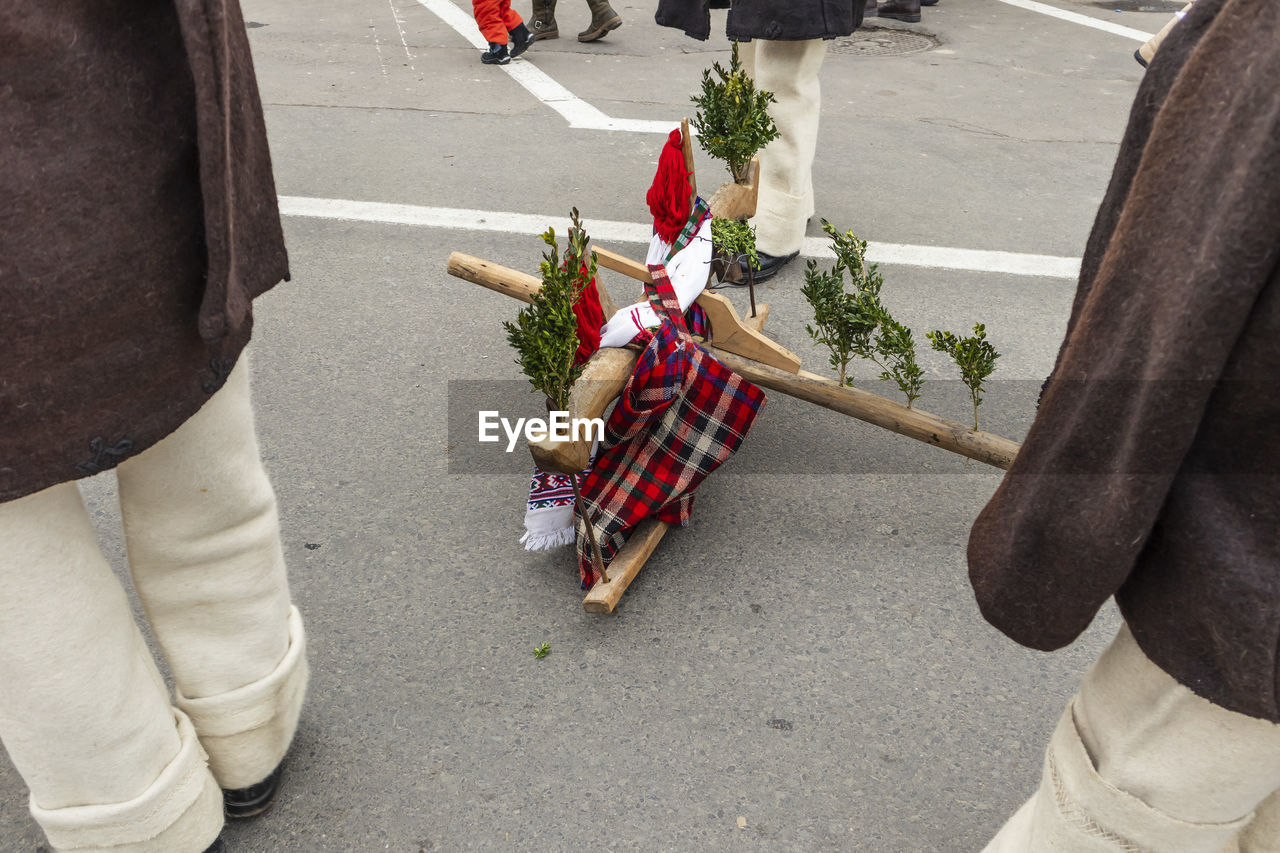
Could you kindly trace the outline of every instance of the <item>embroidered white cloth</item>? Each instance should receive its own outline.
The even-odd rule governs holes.
[[[566,545],[573,545],[575,541],[574,512],[574,496],[570,475],[542,471],[535,467],[524,521],[525,531],[520,540],[528,551],[543,551]]]
[[[519,540],[529,551],[546,551],[556,547],[575,544],[576,539],[573,485],[569,475],[545,471],[535,467],[531,482],[524,523],[525,531]],[[599,440],[593,443],[588,468],[577,475],[579,482],[594,462]]]

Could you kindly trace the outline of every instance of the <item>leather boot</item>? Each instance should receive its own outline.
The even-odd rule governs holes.
[[[552,39],[558,38],[558,28],[554,16],[556,0],[532,0],[533,17],[527,24],[528,28],[533,32],[535,40]]]
[[[593,18],[587,29],[578,34],[578,41],[583,42],[590,42],[601,39],[608,32],[622,26],[622,20],[610,5],[609,0],[587,0]]]
[[[284,762],[282,761],[265,779],[253,785],[239,789],[223,789],[224,812],[229,819],[242,819],[256,816],[267,810],[272,804],[279,790]]]
[[[889,18],[912,23],[921,21],[921,0],[886,0],[878,4],[877,15],[883,18]]]

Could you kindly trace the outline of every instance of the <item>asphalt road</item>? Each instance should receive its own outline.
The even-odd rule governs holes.
[[[999,481],[999,472],[775,393],[742,452],[700,490],[692,527],[669,535],[611,617],[583,613],[571,553],[529,554],[519,544],[528,459],[476,463],[473,434],[448,422],[449,380],[477,381],[515,416],[535,414],[540,404],[523,390],[500,326],[517,303],[445,275],[445,259],[454,249],[536,272],[540,229],[579,208],[586,222],[646,224],[645,200],[662,135],[573,125],[556,107],[587,103],[599,117],[672,124],[688,113],[703,67],[728,58],[721,11],[705,44],[653,25],[651,4],[618,4],[626,24],[602,42],[583,46],[571,38],[589,19],[584,3],[560,0],[560,40],[538,43],[517,65],[544,72],[520,77],[480,64],[477,50],[433,8],[448,0],[246,0],[294,276],[258,302],[253,364],[261,443],[278,490],[293,589],[309,630],[313,680],[282,794],[270,814],[226,831],[234,852],[275,851],[978,851],[1037,783],[1044,743],[1081,673],[1118,627],[1112,608],[1071,648],[1049,656],[1017,647],[980,619],[967,582],[964,552],[968,527]],[[818,214],[876,243],[1079,258],[1141,75],[1133,39],[995,0],[943,0],[907,29],[936,36],[935,48],[903,57],[829,53],[823,69],[823,114],[815,178]],[[910,263],[884,264],[886,302],[915,332],[983,323],[1003,356],[983,416],[987,428],[1020,439],[1064,329],[1075,281],[1058,273],[1026,276]],[[807,340],[800,263],[760,290],[773,309],[768,330],[819,372],[827,359]],[[44,850],[17,773],[0,762],[0,850]],[[921,353],[931,383],[918,406],[963,420],[965,405],[941,356]],[[111,475],[84,484],[108,554],[124,570]],[[1054,0],[1053,7],[1154,33],[1168,13],[1114,12],[1089,3]],[[366,219],[414,218],[434,225],[318,218],[316,199],[408,205],[394,209],[347,205]],[[619,303],[635,292],[617,275],[606,280]],[[699,156],[700,185],[716,185],[715,165]],[[616,236],[600,242],[637,255],[643,247]]]

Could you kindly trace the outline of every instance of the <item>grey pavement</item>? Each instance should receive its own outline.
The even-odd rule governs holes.
[[[288,217],[284,220],[294,277],[259,301],[252,357],[261,442],[278,491],[293,591],[308,628],[313,680],[282,793],[271,813],[226,831],[230,851],[867,851],[978,851],[1036,785],[1045,741],[1081,674],[1119,625],[1110,606],[1075,645],[1052,656],[1019,648],[981,620],[966,579],[967,528],[999,482],[999,472],[775,393],[741,453],[701,488],[691,527],[670,533],[611,617],[583,613],[571,551],[530,555],[519,544],[528,460],[488,473],[460,463],[474,437],[447,430],[449,380],[488,380],[514,416],[535,414],[541,403],[523,391],[500,325],[517,311],[514,301],[445,275],[453,249],[535,272],[542,246],[537,235]],[[918,25],[867,23],[935,35],[937,48],[907,56],[828,55],[823,71],[823,114],[815,178],[818,214],[873,241],[1079,257],[1104,189],[1142,69],[1131,58],[1137,42],[992,0],[941,0]],[[661,135],[573,128],[415,0],[245,0],[281,195],[544,215],[641,223]],[[983,417],[990,429],[1021,439],[1064,329],[1074,281],[885,264],[885,301],[915,332],[983,323],[1003,355]],[[654,25],[652,4],[619,4],[626,24],[597,45],[572,39],[588,20],[585,4],[560,0],[560,40],[537,43],[523,59],[611,117],[677,122],[708,64],[729,58],[720,11],[707,44]],[[819,372],[827,359],[807,339],[800,263],[760,290],[773,309],[768,330]],[[15,771],[0,762],[0,850],[45,850]],[[84,484],[108,556],[125,571],[111,475]],[[945,361],[926,350],[920,358],[933,382],[917,405],[960,420],[966,412]],[[1092,3],[1052,0],[1056,6],[1154,33],[1168,13],[1115,12]],[[716,185],[715,165],[698,155],[700,185]],[[616,276],[605,278],[618,302],[636,293]]]

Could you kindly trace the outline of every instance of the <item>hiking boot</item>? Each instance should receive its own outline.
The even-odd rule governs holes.
[[[588,0],[588,5],[592,13],[592,20],[588,28],[578,34],[578,41],[583,42],[591,42],[603,38],[606,33],[621,26],[622,20],[607,0]]]
[[[511,60],[507,45],[490,42],[488,50],[481,54],[481,60],[483,64],[502,65],[509,64]]]
[[[532,45],[537,38],[522,22],[513,29],[509,31],[509,56],[514,59],[519,56]]]
[[[921,0],[886,0],[878,4],[877,15],[882,18],[889,18],[911,23],[919,22],[921,18]]]
[[[529,23],[529,28],[533,32],[535,40],[552,39],[558,38],[558,28],[554,16],[556,0],[533,0],[533,17]]]

